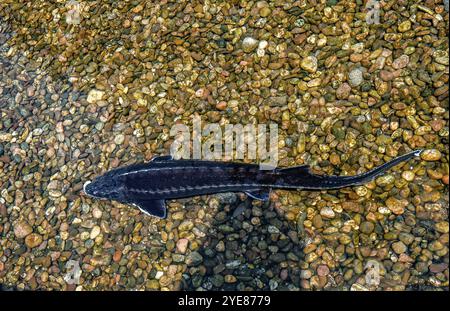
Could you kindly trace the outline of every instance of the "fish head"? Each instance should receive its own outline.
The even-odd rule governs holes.
[[[89,196],[96,198],[105,199],[110,199],[118,201],[123,201],[123,185],[118,178],[118,177],[112,174],[106,174],[101,176],[97,177],[92,181],[86,182],[83,187],[84,192]]]

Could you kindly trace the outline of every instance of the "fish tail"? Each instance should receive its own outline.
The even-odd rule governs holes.
[[[362,174],[351,176],[329,176],[330,180],[329,179],[330,186],[334,185],[340,188],[341,187],[360,185],[371,181],[391,168],[395,166],[400,163],[407,161],[412,158],[420,156],[422,150],[416,150],[397,157],[390,161],[367,172]],[[324,177],[325,179],[328,177]]]

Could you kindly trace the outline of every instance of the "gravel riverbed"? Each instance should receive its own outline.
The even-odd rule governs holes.
[[[4,0],[0,4],[0,286],[22,290],[426,290],[449,290],[449,191],[449,110],[448,1],[380,1],[379,23],[366,17],[373,11],[364,0],[261,1],[44,1]],[[420,158],[398,166],[364,186],[328,191],[272,191],[270,202],[255,201],[238,192],[170,201],[168,218],[163,220],[148,217],[132,206],[92,199],[82,194],[83,183],[110,169],[151,159],[155,155],[168,154],[173,138],[168,134],[174,123],[192,124],[192,116],[200,116],[202,121],[222,124],[279,124],[279,167],[307,164],[322,174],[351,175],[364,172],[413,149],[425,149]],[[77,282],[67,282],[70,260],[79,264],[81,275]]]

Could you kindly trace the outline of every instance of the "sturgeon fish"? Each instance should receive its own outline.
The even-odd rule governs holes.
[[[146,163],[132,165],[111,170],[89,182],[85,183],[83,189],[87,195],[96,198],[114,200],[126,204],[132,204],[148,215],[164,218],[168,215],[164,200],[181,198],[225,192],[244,192],[251,197],[258,200],[268,200],[271,189],[325,190],[330,189],[335,189],[367,183],[396,165],[420,155],[421,150],[416,150],[405,154],[367,172],[362,174],[351,176],[321,175],[311,173],[309,165],[304,165],[285,168],[276,168],[272,170],[260,170],[259,166],[255,164],[193,160],[175,160],[170,156],[159,156]]]

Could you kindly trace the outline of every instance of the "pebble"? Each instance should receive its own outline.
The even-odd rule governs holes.
[[[443,221],[435,224],[435,228],[438,232],[446,234],[449,233],[449,222],[447,221]]]
[[[404,54],[405,55],[402,55],[393,61],[392,66],[395,69],[401,69],[406,67],[409,63],[409,56]]]
[[[396,254],[401,254],[406,252],[407,248],[405,244],[403,242],[399,241],[398,242],[394,242],[392,245],[392,248]]]
[[[318,62],[316,57],[312,56],[306,56],[301,62],[301,68],[305,70],[310,73],[315,73],[317,70],[318,66]]]
[[[42,236],[36,233],[31,233],[25,237],[25,242],[26,246],[30,248],[34,248],[38,246],[42,243],[43,239]]]
[[[405,203],[404,201],[393,197],[389,197],[386,201],[386,205],[389,209],[391,211],[395,214],[398,215],[400,215],[404,213]]]
[[[101,233],[101,229],[100,226],[94,226],[91,230],[90,235],[90,239],[94,239]]]
[[[245,39],[244,37],[242,44],[242,48],[244,52],[249,53],[256,49],[258,46],[259,41],[251,37],[246,37]]]
[[[408,20],[407,20],[403,22],[398,25],[398,30],[401,32],[405,32],[411,29],[411,22]]]
[[[381,176],[376,179],[376,184],[379,186],[383,187],[391,185],[395,182],[395,178],[393,175],[389,174],[384,174],[386,175]]]
[[[195,251],[193,251],[186,256],[186,260],[185,261],[188,266],[196,266],[203,262],[203,257],[199,252]]]
[[[399,238],[404,244],[409,245],[414,241],[414,236],[411,234],[403,232],[402,231],[399,235]]]
[[[323,207],[320,211],[320,215],[323,217],[330,219],[334,218],[336,214],[335,213],[331,207]]]
[[[349,75],[349,79],[350,85],[354,87],[358,86],[364,81],[363,76],[363,72],[361,68],[357,67],[350,71]]]
[[[24,238],[30,234],[33,230],[32,228],[27,222],[23,221],[20,221],[14,225],[14,234],[15,234],[17,238],[21,239]]]
[[[116,135],[114,139],[114,143],[117,145],[121,145],[124,141],[125,140],[125,136],[121,134],[117,134],[119,135]]]
[[[263,6],[259,11],[259,15],[262,17],[268,17],[270,15],[271,11],[271,9],[267,6]]]
[[[360,226],[360,231],[366,234],[370,234],[374,230],[375,226],[372,222],[364,221]]]
[[[189,240],[185,238],[182,238],[178,240],[176,244],[177,249],[181,254],[185,254],[187,250],[188,246]]]
[[[438,264],[431,264],[429,268],[430,272],[434,273],[438,273],[442,272],[447,269],[448,269],[448,264],[442,263]]]
[[[87,99],[87,102],[92,104],[97,102],[101,100],[102,100],[103,97],[105,93],[102,91],[95,89],[93,89],[89,91]]]
[[[99,207],[94,207],[93,211],[92,212],[92,213],[94,217],[94,218],[99,219],[101,218],[103,214],[101,209],[97,208]]]
[[[194,226],[193,222],[189,220],[185,220],[187,221],[184,221],[179,225],[178,230],[181,231],[187,231],[191,230]]]
[[[426,149],[428,150],[423,150],[420,155],[423,160],[428,161],[437,161],[441,159],[442,155],[440,151],[435,149]]]
[[[405,180],[410,182],[414,180],[415,174],[414,172],[410,171],[406,171],[402,172],[402,178],[406,179]]]
[[[324,265],[319,265],[317,269],[317,273],[318,275],[324,277],[322,276],[327,276],[330,272],[330,268],[329,270],[328,266]]]
[[[234,275],[227,274],[229,275],[225,275],[224,280],[227,283],[234,283],[238,280],[237,279]]]
[[[347,99],[350,95],[351,91],[351,87],[348,83],[344,83],[339,86],[339,87],[336,91],[336,97],[339,99]]]
[[[435,50],[433,54],[434,60],[438,63],[447,66],[449,65],[449,58],[448,51],[442,50]]]
[[[324,225],[323,219],[322,219],[321,215],[316,215],[315,217],[314,215],[313,222],[312,220],[314,227],[315,227],[319,229],[323,227]]]
[[[308,270],[301,270],[300,274],[300,278],[303,279],[307,279],[311,278],[313,274],[312,271]]]

